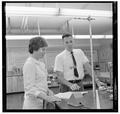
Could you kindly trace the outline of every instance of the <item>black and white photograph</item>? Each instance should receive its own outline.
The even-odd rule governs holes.
[[[2,4],[2,46],[3,59],[2,68],[3,72],[2,79],[2,92],[3,102],[2,111],[5,112],[20,112],[18,111],[27,112],[118,112],[118,96],[117,51],[117,1],[48,1],[3,1]]]

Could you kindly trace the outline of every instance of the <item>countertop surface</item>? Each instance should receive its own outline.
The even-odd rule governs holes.
[[[68,104],[68,99],[62,99],[62,101],[61,102],[57,102],[56,105],[58,108],[63,109],[97,109],[96,106],[96,104],[92,101],[94,101],[93,98],[93,92],[92,91],[88,91],[88,93],[84,95],[83,96],[83,97],[75,99],[80,102],[79,103],[83,104],[79,106],[72,106]],[[112,109],[113,107],[113,100],[110,100],[109,97],[110,93],[108,93],[105,91],[98,91],[100,104],[100,109]]]

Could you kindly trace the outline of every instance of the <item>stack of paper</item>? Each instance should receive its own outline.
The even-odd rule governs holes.
[[[54,96],[58,97],[62,99],[69,99],[71,97],[72,93],[73,92],[67,92],[63,93],[59,93]]]
[[[61,98],[62,99],[69,99],[71,96],[73,94],[75,98],[79,98],[83,97],[84,94],[88,93],[88,91],[80,92],[74,92],[70,91],[70,92],[59,93],[54,96]]]

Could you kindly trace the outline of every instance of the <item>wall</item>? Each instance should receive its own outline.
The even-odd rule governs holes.
[[[12,69],[16,67],[18,68],[22,68],[25,61],[29,55],[27,45],[28,47],[28,40],[8,40],[6,41],[7,53],[7,71],[9,71],[14,70]],[[62,40],[50,39],[52,40],[47,40],[49,47],[48,46],[46,57],[47,61],[46,65],[48,69],[52,69],[50,68],[54,66],[54,64],[55,58],[57,54],[64,50],[63,43],[62,45]],[[7,72],[7,76],[8,76],[6,79],[7,84],[6,89],[7,89],[7,93],[10,93],[24,91],[23,84],[23,80],[22,73],[20,74],[12,75]],[[90,47],[89,40],[85,39],[84,41],[83,39],[79,40],[76,39],[75,42],[75,48],[80,48],[85,52],[86,56],[90,59]],[[97,62],[98,60],[98,55],[97,51],[99,47],[99,41],[97,40],[93,40],[94,48],[94,62]]]
[[[22,67],[23,65],[23,64],[27,58],[29,56],[27,47],[28,45],[28,40],[17,40],[19,41],[13,40],[15,41],[6,41],[7,53],[7,70],[11,70],[12,67],[16,65],[17,66]],[[99,62],[101,69],[101,71],[106,71],[107,67],[106,68],[106,64],[108,61],[112,61],[112,51],[109,46],[111,44],[112,40],[106,40],[100,39],[98,40],[93,40],[94,56],[94,61],[95,61]],[[60,40],[48,40],[48,43],[50,47],[47,50],[47,56],[46,54],[47,60],[47,66],[48,68],[54,65],[55,56],[65,48],[62,45],[62,41]],[[23,84],[23,79],[22,75],[13,75],[6,77],[7,87],[6,85],[7,93],[19,92],[23,92],[24,91]],[[17,94],[7,94],[7,109],[21,109],[23,104],[23,102],[24,96],[23,98],[23,93],[19,93]],[[89,40],[85,39],[86,40],[80,39],[82,40],[75,40],[75,44],[76,44],[75,48],[79,48],[83,49],[83,50],[88,57],[89,59],[90,57],[90,47]]]
[[[101,44],[98,50],[99,60],[100,68],[102,72],[104,72],[108,71],[108,62],[112,62],[113,58],[113,53],[112,55],[113,50],[111,49],[110,45],[112,42],[112,40],[103,40],[102,39]]]
[[[29,55],[27,45],[28,47],[28,40],[10,40],[8,41],[7,39],[6,43],[7,49],[7,70],[10,71],[11,71],[13,66],[22,67],[25,61]],[[49,67],[54,65],[55,56],[63,50],[64,50],[63,43],[62,45],[62,40],[60,39],[58,40],[54,39],[50,39],[52,40],[47,40],[49,45],[49,48],[47,50],[47,56],[46,54],[47,60],[47,65],[48,69]],[[75,48],[82,48],[88,56],[89,58],[90,54],[89,52],[90,48],[89,40],[87,39],[82,40],[84,39],[77,40],[76,38],[75,43]],[[94,49],[97,49],[99,46],[99,41],[97,40],[93,40]],[[95,53],[95,57],[96,55],[97,56],[96,52]],[[97,61],[96,57],[95,58],[96,60],[94,61]]]
[[[26,40],[21,40],[15,41],[17,40],[11,41],[11,40],[6,42],[7,50],[7,69],[8,71],[12,70],[13,66],[22,67],[25,61],[29,55],[27,47],[28,45],[28,41]],[[107,62],[111,61],[112,59],[111,53],[112,54],[111,50],[109,46],[112,41],[113,40],[104,40],[98,39],[100,40],[93,40],[93,52],[94,64],[99,62],[101,70],[102,71],[107,71]],[[49,48],[48,47],[46,56],[47,60],[47,68],[49,69],[54,66],[54,61],[57,54],[61,52],[65,48],[62,45],[62,41],[60,40],[48,40]],[[17,75],[7,75],[8,77],[6,78],[7,86],[7,93],[17,92],[24,91],[23,84],[23,78],[21,73],[21,75],[15,74]],[[75,44],[76,44],[75,48],[80,48],[85,52],[86,56],[90,59],[90,47],[89,40],[85,39],[86,40],[81,39],[79,40],[75,40]]]

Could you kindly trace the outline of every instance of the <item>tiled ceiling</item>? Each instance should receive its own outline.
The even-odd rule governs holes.
[[[69,20],[69,17],[53,16],[34,16],[30,17],[26,16],[8,16],[10,17],[6,17],[6,29],[7,35],[37,35],[39,30],[41,35],[54,35],[61,34],[65,31],[64,27],[66,23],[67,20]],[[7,3],[7,6],[15,6],[38,7],[44,7],[63,8],[68,8],[81,9],[100,10],[108,11],[112,11],[112,3]],[[96,17],[95,20],[91,21],[92,26],[92,30],[93,34],[98,35],[107,35],[105,34],[111,35],[112,33],[112,18],[100,17]],[[89,22],[86,20],[72,20],[68,22],[70,23],[69,24],[70,29],[71,31],[73,27],[74,33],[74,34],[83,35],[88,35],[89,33]],[[38,22],[39,24],[39,28],[41,29],[38,29]]]

